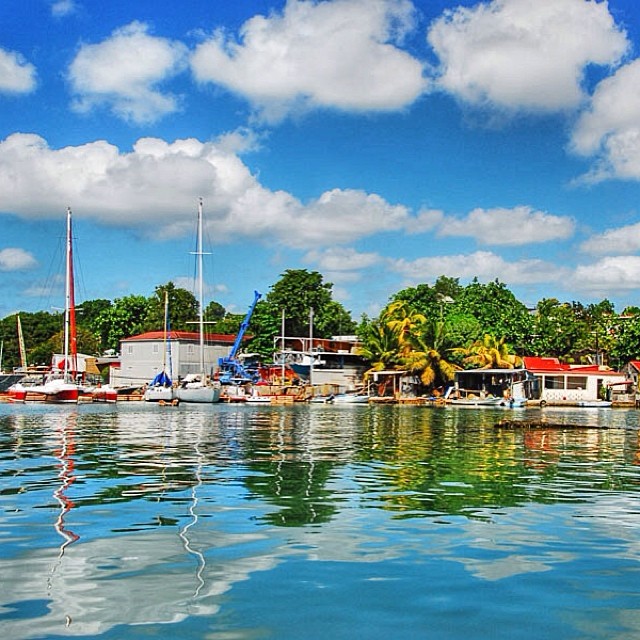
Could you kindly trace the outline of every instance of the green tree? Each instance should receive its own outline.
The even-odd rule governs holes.
[[[399,299],[388,304],[382,311],[378,319],[365,325],[361,330],[362,347],[359,353],[371,363],[371,372],[387,369],[406,370],[420,378],[423,384],[428,387],[444,385],[453,378],[455,366],[443,358],[439,350],[426,341],[434,336],[442,343],[442,337],[438,335],[442,328],[441,321],[431,322],[423,315],[415,311],[410,302]]]
[[[463,363],[471,368],[490,369],[511,369],[522,365],[522,361],[520,357],[512,353],[510,348],[503,337],[499,339],[489,334],[485,334],[482,340],[475,341],[470,347],[457,349],[464,354]]]
[[[143,296],[132,295],[114,300],[113,304],[99,315],[96,321],[96,325],[101,335],[105,336],[106,347],[110,349],[119,350],[120,342],[123,338],[144,332],[148,315],[148,299]]]
[[[368,373],[379,371],[397,369],[401,361],[401,339],[399,330],[383,320],[376,319],[361,326],[359,335],[361,342],[358,353],[369,362],[370,366]]]
[[[156,286],[154,293],[147,301],[147,314],[141,327],[142,331],[152,331],[162,330],[164,325],[165,307],[165,293],[168,297],[168,304],[170,325],[172,330],[195,330],[193,323],[198,320],[199,305],[194,295],[186,289],[177,287],[170,280],[167,284]]]
[[[578,320],[576,312],[581,313],[579,308],[568,303],[562,303],[554,298],[540,300],[537,305],[532,334],[533,334],[532,346],[536,353],[540,355],[556,357],[565,361],[574,360],[573,356],[579,349],[580,337],[585,333],[584,324]]]
[[[640,359],[640,309],[636,308],[628,308],[617,320],[614,328],[615,340],[611,348],[611,358],[616,367],[620,368],[630,361]]]
[[[515,346],[518,350],[523,349],[529,344],[532,333],[533,320],[526,306],[517,300],[513,293],[502,283],[496,280],[483,285],[475,279],[464,288],[451,307],[451,313],[459,313],[472,315],[478,322],[482,333],[474,338],[481,339],[484,334],[503,336],[506,342]]]
[[[285,335],[289,337],[305,337],[310,335],[311,310],[313,310],[313,336],[319,338],[329,338],[335,335],[355,334],[356,326],[349,312],[339,303],[332,299],[332,284],[323,282],[322,274],[314,271],[300,270],[287,270],[282,275],[279,281],[274,284],[264,299],[257,304],[251,323],[253,339],[247,348],[268,357],[272,354],[274,337],[281,334],[281,319],[283,311],[285,315]]]

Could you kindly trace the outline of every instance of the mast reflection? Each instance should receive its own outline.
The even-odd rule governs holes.
[[[76,451],[75,432],[76,432],[77,414],[69,414],[57,430],[60,442],[60,448],[54,451],[54,455],[58,461],[59,472],[57,476],[60,482],[52,494],[60,507],[54,527],[55,531],[64,540],[59,548],[57,562],[52,569],[49,581],[49,588],[51,588],[51,582],[56,571],[60,565],[66,549],[70,545],[79,540],[80,536],[67,528],[65,520],[67,515],[76,504],[65,494],[76,478],[74,474],[75,468],[75,462],[74,455]]]

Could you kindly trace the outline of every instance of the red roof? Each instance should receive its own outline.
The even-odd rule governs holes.
[[[633,360],[628,363],[632,366],[637,370],[640,371],[640,361],[636,360]]]
[[[611,375],[620,373],[609,368],[594,364],[590,365],[570,365],[566,363],[561,363],[557,358],[551,357],[525,356],[523,358],[524,368],[534,373],[543,373],[566,372],[581,374],[589,373],[603,375]]]
[[[125,338],[121,342],[136,341],[157,341],[164,340],[164,331],[152,331]],[[199,333],[195,332],[179,331],[171,331],[167,333],[167,339],[175,341],[199,341]],[[209,333],[204,335],[205,342],[213,342],[233,344],[236,338],[235,334],[213,334]]]

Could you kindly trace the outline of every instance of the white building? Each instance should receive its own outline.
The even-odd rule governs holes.
[[[120,361],[120,368],[111,368],[110,385],[116,388],[141,386],[151,381],[165,366],[166,371],[173,380],[184,378],[188,373],[199,373],[200,357],[199,334],[194,332],[171,331],[166,338],[163,331],[152,331],[121,340]],[[235,335],[215,334],[206,334],[205,339],[205,368],[207,373],[213,374],[217,367],[219,358],[228,355],[236,337]]]
[[[610,388],[614,385],[625,383],[626,379],[625,374],[601,365],[571,365],[559,362],[558,358],[544,357],[527,357],[523,357],[525,369],[536,376],[539,382],[540,400],[548,404],[576,404],[580,402],[592,402],[607,396]]]

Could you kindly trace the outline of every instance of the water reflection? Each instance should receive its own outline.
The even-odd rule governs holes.
[[[180,628],[193,637],[300,637],[294,611],[285,609],[285,602],[307,603],[317,614],[305,626],[305,637],[331,636],[321,623],[349,610],[350,625],[364,624],[363,615],[388,616],[370,636],[376,638],[410,611],[418,618],[445,616],[451,602],[449,628],[461,633],[434,637],[463,637],[453,605],[472,610],[488,624],[493,614],[513,637],[541,637],[521,633],[500,604],[500,598],[552,612],[555,597],[570,598],[573,612],[587,607],[584,596],[594,579],[604,596],[619,604],[617,617],[628,635],[640,630],[631,620],[630,603],[620,601],[640,558],[637,412],[608,412],[609,429],[499,430],[494,425],[505,412],[387,407],[246,407],[172,408],[125,406],[69,409],[0,407],[0,532],[3,542],[0,552],[0,620],[9,637],[40,637],[65,633],[98,635],[123,624],[125,637],[142,637],[133,625],[176,625],[147,632],[150,636],[181,637]],[[551,415],[571,426],[594,420],[593,413],[563,412]],[[474,608],[481,585],[495,585],[482,614]],[[42,579],[50,572],[52,549],[58,560],[54,581]],[[425,596],[425,579],[438,587],[438,595]],[[354,637],[358,626],[344,628],[345,637]]]

